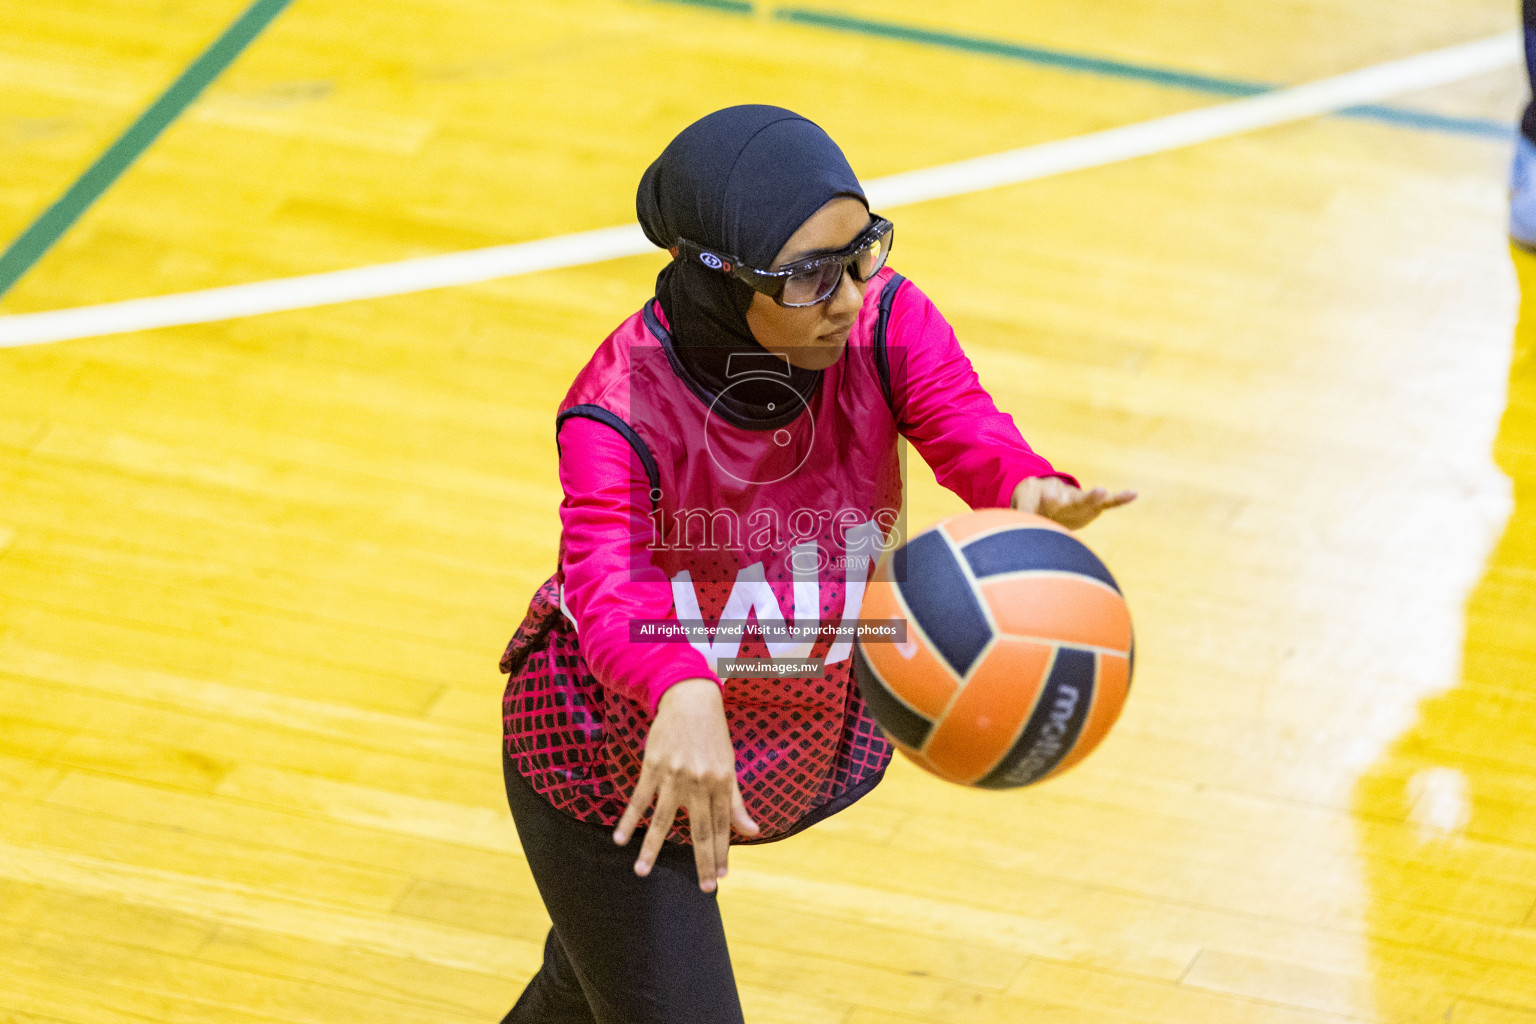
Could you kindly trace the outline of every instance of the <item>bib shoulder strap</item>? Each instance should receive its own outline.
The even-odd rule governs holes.
[[[640,460],[648,478],[653,508],[656,504],[655,495],[659,494],[660,486],[659,472],[655,458],[645,442],[629,423],[607,408],[594,404],[578,404],[558,414],[556,422],[557,442],[558,447],[558,431],[561,424],[573,417],[581,417],[605,424],[620,434],[632,448]]]
[[[872,345],[876,368],[882,392],[889,408],[895,412],[887,339],[888,324],[897,293],[906,280],[901,274],[893,274],[883,287],[880,297],[878,315],[873,337]]]

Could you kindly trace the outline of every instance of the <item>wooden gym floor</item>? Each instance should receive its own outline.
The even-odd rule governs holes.
[[[1138,624],[1139,672],[1125,717],[1100,753],[1059,782],[1008,794],[962,792],[897,763],[886,785],[856,808],[787,843],[737,851],[722,900],[752,1024],[1103,1022],[1107,1024],[1536,1024],[1536,303],[1536,258],[1510,251],[1504,236],[1507,134],[1525,98],[1522,70],[1510,67],[1392,100],[1415,114],[1399,123],[1337,115],[891,211],[901,230],[894,261],[945,309],[993,392],[1039,450],[1089,482],[1140,488],[1142,499],[1085,532],[1122,580]],[[558,501],[551,413],[590,349],[646,296],[660,258],[649,254],[429,292],[0,349],[0,1021],[89,1024],[495,1022],[535,968],[546,923],[503,804],[497,757],[501,647],[554,560]],[[734,101],[777,101],[821,121],[867,179],[1222,103],[1219,81],[1297,84],[1515,29],[1513,0],[1039,3],[824,0],[842,27],[742,3],[295,0],[0,300],[0,314],[24,314],[377,264],[628,223],[642,168],[692,118]],[[243,10],[243,2],[35,2],[0,12],[0,246],[18,237]],[[958,508],[915,463],[910,516],[919,524]],[[1205,76],[1207,89],[1126,71],[1139,66]]]

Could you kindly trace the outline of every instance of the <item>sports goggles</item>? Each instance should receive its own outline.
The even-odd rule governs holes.
[[[850,245],[839,251],[789,263],[779,270],[767,271],[747,267],[738,259],[680,238],[677,247],[679,257],[696,259],[710,269],[728,274],[773,299],[778,305],[786,307],[809,307],[825,301],[835,293],[841,283],[844,272],[851,274],[856,282],[868,282],[885,264],[893,241],[894,225],[882,217],[874,216],[871,224]]]

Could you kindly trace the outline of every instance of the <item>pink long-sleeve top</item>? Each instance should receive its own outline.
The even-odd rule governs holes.
[[[648,706],[653,714],[665,690],[678,682],[696,677],[721,682],[701,652],[686,644],[634,641],[629,634],[629,622],[673,618],[673,593],[666,574],[650,562],[644,544],[651,534],[650,509],[639,501],[649,489],[645,470],[631,445],[610,425],[573,416],[559,428],[559,477],[565,496],[561,509],[565,609],[577,626],[583,656],[601,684]],[[1009,507],[1015,487],[1026,478],[1055,475],[1075,485],[1074,478],[1057,472],[1027,444],[1010,415],[999,410],[978,379],[953,330],[927,296],[908,281],[892,310],[886,345],[901,365],[894,367],[892,405],[901,432],[934,471],[939,482],[974,508]]]

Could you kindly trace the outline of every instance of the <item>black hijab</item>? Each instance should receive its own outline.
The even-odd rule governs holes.
[[[868,205],[858,181],[839,148],[820,127],[793,112],[773,106],[742,105],[713,112],[681,131],[643,175],[637,194],[637,216],[650,242],[669,250],[681,237],[739,258],[748,266],[766,270],[798,227],[832,198],[851,195]],[[754,293],[748,285],[689,260],[674,260],[658,274],[655,293],[672,329],[673,349],[686,374],[711,397],[727,387],[728,360],[732,353],[765,353],[751,333],[744,316]],[[728,397],[728,410],[741,420],[771,420],[749,382],[738,382]],[[791,368],[790,385],[806,399],[814,391],[823,372]],[[763,381],[762,395],[782,394],[782,384]]]

